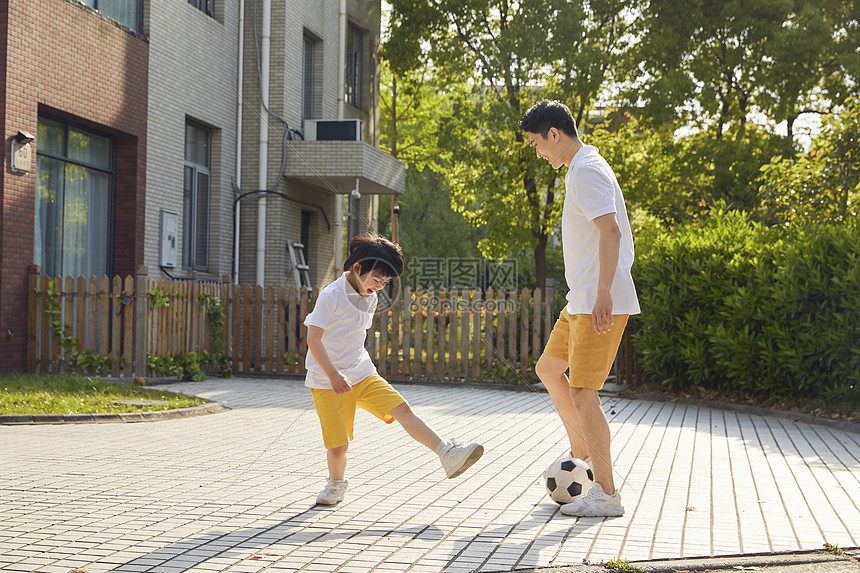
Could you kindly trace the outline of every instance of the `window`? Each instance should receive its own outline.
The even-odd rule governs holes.
[[[141,33],[142,9],[142,0],[83,0],[84,4],[89,6],[133,30]]]
[[[34,263],[41,266],[43,274],[50,276],[101,276],[111,274],[112,214],[114,176],[114,143],[111,139],[50,118],[38,117],[34,242]]]
[[[347,102],[357,108],[361,108],[363,103],[362,92],[362,72],[364,52],[364,32],[350,22],[347,29],[346,50],[347,50],[346,59],[346,80],[345,93]]]
[[[197,8],[209,16],[214,18],[215,16],[214,8],[215,0],[188,0],[188,3]]]
[[[185,140],[184,183],[183,196],[183,267],[190,269],[206,271],[208,267],[210,183],[211,139],[210,130],[187,122]]]
[[[313,39],[305,35],[303,41],[303,82],[302,119],[314,119],[314,98],[315,92],[314,88],[315,78],[315,57],[316,47]]]

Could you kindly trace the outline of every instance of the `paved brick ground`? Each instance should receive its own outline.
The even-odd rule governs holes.
[[[310,397],[299,381],[216,379],[168,387],[227,403],[233,409],[226,413],[148,423],[0,426],[0,570],[68,573],[74,567],[87,567],[91,573],[108,571],[169,573],[187,571],[427,572],[508,571],[515,568],[583,563],[618,557],[635,560],[818,549],[826,542],[843,547],[860,546],[860,435],[822,426],[672,403],[604,399],[627,515],[613,519],[565,517],[547,497],[538,474],[565,450],[564,433],[546,394],[438,386],[399,386],[414,408],[444,436],[484,442],[485,457],[462,477],[447,481],[435,455],[411,441],[398,425],[387,426],[360,411],[349,463],[350,490],[346,501],[332,509],[312,505],[325,477],[324,451]]]

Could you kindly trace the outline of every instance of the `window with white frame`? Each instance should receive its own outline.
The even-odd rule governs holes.
[[[346,51],[346,79],[345,94],[347,103],[361,109],[364,102],[362,96],[363,74],[364,44],[365,32],[350,22],[347,28]]]
[[[38,119],[34,240],[34,264],[40,265],[43,274],[50,276],[102,276],[111,274],[112,217],[114,188],[114,141],[109,137],[93,133],[62,121],[40,116]]]
[[[209,240],[209,233],[211,142],[211,131],[197,124],[186,122],[183,199],[183,268],[204,271],[208,270]]]
[[[83,0],[83,3],[97,10],[107,16],[135,31],[141,32],[142,12],[142,6],[143,0]]]

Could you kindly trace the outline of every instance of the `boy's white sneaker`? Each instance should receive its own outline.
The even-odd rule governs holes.
[[[474,443],[464,446],[459,445],[452,442],[442,442],[436,447],[436,452],[439,456],[443,467],[449,479],[459,476],[461,474],[483,456],[484,449],[482,445]]]
[[[611,495],[604,492],[601,485],[595,482],[586,494],[570,503],[561,506],[560,512],[565,515],[583,517],[615,517],[624,515],[624,508],[621,502],[621,497],[618,489]]]
[[[316,499],[316,504],[327,505],[334,505],[343,500],[348,486],[348,480],[335,480],[327,477],[326,485],[322,492],[319,493]]]

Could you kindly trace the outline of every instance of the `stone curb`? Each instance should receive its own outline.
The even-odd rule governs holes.
[[[126,423],[149,422],[199,416],[229,411],[230,408],[216,402],[210,402],[197,406],[159,411],[107,414],[76,414],[54,415],[0,415],[0,425],[69,424],[96,423]]]
[[[799,566],[808,565],[811,572],[816,564],[857,561],[855,555],[858,548],[844,548],[845,555],[836,555],[821,550],[733,555],[728,556],[666,559],[647,561],[630,561],[630,565],[645,573],[666,573],[703,571],[757,569],[780,566]],[[604,573],[609,570],[601,564],[583,564],[552,567],[530,568],[509,569],[510,573]]]

